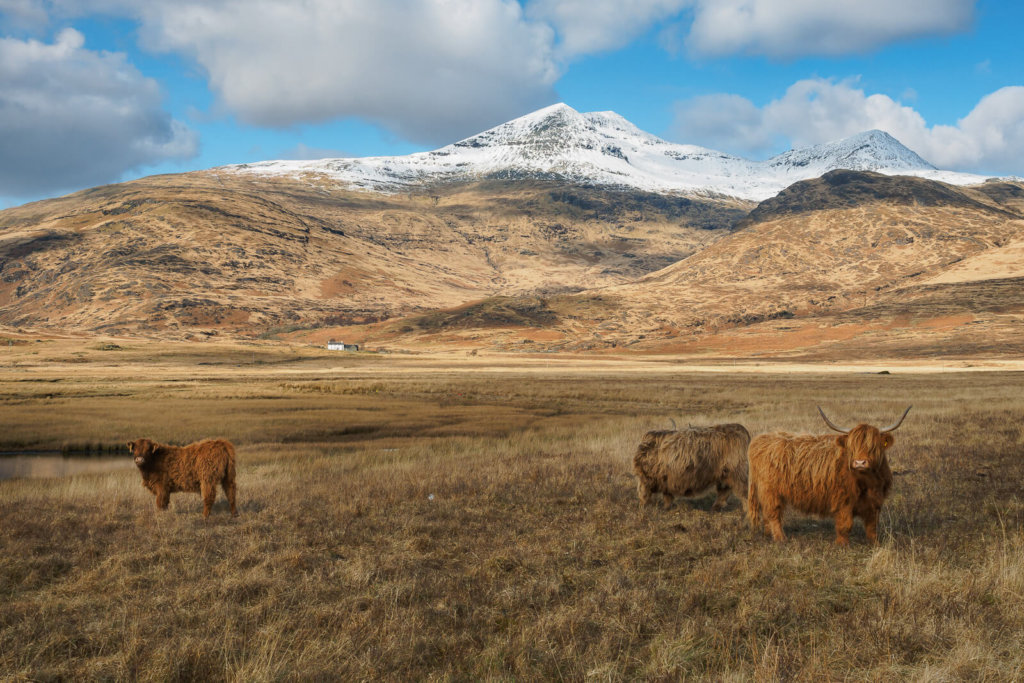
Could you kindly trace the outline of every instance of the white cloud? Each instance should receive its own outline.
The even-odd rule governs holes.
[[[127,170],[168,160],[193,157],[198,147],[197,135],[162,109],[161,94],[155,81],[144,77],[119,54],[85,50],[83,35],[74,29],[64,29],[51,44],[38,41],[0,38],[0,175],[0,195],[25,197],[117,180]]]
[[[692,54],[709,55],[745,53],[785,56],[846,53],[912,37],[964,30],[972,18],[974,0],[918,0],[909,8],[889,0],[629,0],[522,0],[489,0],[109,0],[0,0],[1,5],[34,22],[46,11],[59,20],[104,13],[137,19],[144,48],[187,55],[204,71],[221,109],[249,124],[278,127],[355,117],[380,125],[406,139],[427,143],[446,143],[557,100],[553,87],[572,58],[620,48],[659,25],[664,36],[675,30]]]
[[[221,111],[228,111],[250,125],[278,127],[355,117],[380,125],[409,140],[443,144],[557,101],[553,85],[562,73],[554,54],[554,31],[547,23],[528,20],[517,0],[240,0],[0,0],[44,7],[55,20],[101,14],[129,17],[139,22],[140,42],[145,49],[186,55],[203,70]]]
[[[625,3],[620,0],[532,0],[527,6],[527,13],[530,18],[549,23],[557,30],[559,39],[558,52],[561,57],[566,58],[621,48],[652,27],[655,23],[676,15],[691,4],[693,0],[635,0]]]
[[[143,44],[150,49],[188,54],[209,74],[209,85],[224,106],[249,124],[278,127],[354,116],[381,124],[407,139],[434,143],[447,142],[556,101],[552,86],[560,74],[551,54],[553,31],[546,25],[527,21],[515,0],[394,0],[372,3],[355,0],[214,0],[153,0],[129,4],[142,23]]]
[[[0,29],[21,31],[26,30],[33,31],[38,30],[46,26],[49,20],[46,10],[38,0],[0,0]]]
[[[695,0],[693,20],[686,39],[687,49],[696,54],[710,56],[738,54],[754,54],[778,57],[795,57],[805,55],[841,55],[867,51],[892,42],[923,36],[955,33],[968,29],[973,19],[974,0],[917,0],[913,3],[885,0],[744,0]]]
[[[676,104],[675,118],[671,130],[672,136],[688,144],[695,144],[722,151],[755,156],[771,150],[774,146],[773,133],[764,125],[764,112],[749,100],[739,95],[721,93],[695,97]]]
[[[894,42],[930,35],[944,35],[968,30],[972,21],[975,0],[917,0],[913,2],[894,2],[890,0],[668,0],[530,0],[526,8],[529,16],[549,23],[558,31],[560,55],[570,57],[622,47],[660,22],[671,22],[664,32],[663,43],[671,49],[683,47],[693,54],[703,56],[751,54],[788,58],[806,55],[840,55],[863,52]]]
[[[882,94],[866,94],[853,79],[836,82],[828,79],[814,78],[799,81],[789,87],[784,95],[761,108],[739,95],[721,94],[698,97],[678,104],[672,135],[682,141],[750,156],[759,156],[777,149],[780,140],[795,148],[836,140],[870,129],[884,130],[939,168],[995,174],[1021,174],[1024,167],[1024,86],[1005,87],[985,97],[955,126],[941,125],[929,126],[916,110]]]
[[[960,138],[960,145],[949,150],[950,155],[964,159],[966,164],[976,167],[990,167],[997,172],[1024,176],[1024,86],[1011,86],[1002,88],[982,98],[978,104],[950,133],[952,139]],[[937,149],[935,157],[941,158]]]

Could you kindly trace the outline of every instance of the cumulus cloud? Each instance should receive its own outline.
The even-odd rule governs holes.
[[[25,30],[36,31],[46,26],[49,20],[45,7],[37,0],[0,0],[0,29],[19,31]]]
[[[759,155],[774,147],[774,133],[764,124],[765,114],[751,101],[739,95],[722,93],[694,97],[676,104],[674,120],[670,132],[671,136],[689,144],[696,144],[718,150],[753,156]]]
[[[201,0],[0,0],[26,21],[38,21],[41,12],[63,19],[103,13],[138,20],[144,48],[188,56],[203,70],[221,109],[252,125],[280,127],[354,117],[378,124],[408,140],[433,144],[448,142],[558,100],[553,87],[571,60],[589,54],[621,48],[656,26],[666,35],[676,32],[688,51],[699,55],[758,54],[785,56],[844,53],[911,37],[964,30],[972,18],[974,0],[920,0],[908,8],[888,0],[713,0],[492,0]]]
[[[853,78],[837,82],[829,79],[815,78],[795,82],[783,96],[760,108],[739,95],[717,94],[694,98],[678,104],[672,131],[673,138],[749,156],[759,156],[777,150],[780,140],[795,148],[836,140],[870,129],[884,130],[939,168],[997,174],[1021,174],[1024,169],[1024,86],[1005,87],[985,97],[955,126],[941,125],[929,126],[916,110],[882,94],[866,94]]]
[[[651,28],[655,23],[674,16],[692,4],[692,0],[634,0],[625,4],[619,0],[532,0],[527,6],[527,13],[530,18],[548,23],[556,29],[559,41],[558,52],[563,59],[621,48]]]
[[[53,19],[70,19],[97,14],[127,17],[139,22],[140,43],[147,51],[176,53],[192,59],[205,72],[210,90],[217,96],[219,109],[251,125],[281,127],[354,117],[375,123],[406,139],[426,143],[445,143],[557,101],[553,85],[563,70],[553,51],[554,31],[548,23],[528,20],[517,0],[302,0],[0,0],[44,8]]]
[[[74,29],[64,29],[52,43],[0,38],[0,157],[0,195],[25,197],[117,180],[125,171],[171,159],[189,158],[197,152],[197,135],[162,109],[161,94],[155,81],[144,77],[119,54],[85,50],[83,35]]]
[[[840,55],[868,51],[892,42],[923,36],[948,34],[966,30],[972,22],[975,0],[919,0],[915,2],[894,2],[890,0],[750,0],[695,0],[693,20],[685,41],[688,49],[695,54],[710,56],[753,54],[787,58],[808,55]]]
[[[878,0],[718,0],[529,0],[524,11],[515,0],[391,0],[370,4],[356,0],[206,0],[58,0],[64,2],[118,3],[139,17],[146,46],[188,55],[205,69],[222,105],[247,123],[272,127],[355,116],[382,125],[406,139],[443,144],[557,100],[553,87],[568,61],[581,55],[620,48],[659,22],[693,20],[686,40],[692,51],[704,54],[759,53],[778,55],[851,52],[910,37],[965,29],[971,19],[974,0],[923,0],[911,10]]]
[[[980,168],[990,168],[997,172],[1024,176],[1024,86],[1011,86],[1002,88],[982,98],[976,107],[954,127],[949,127],[948,136],[960,143],[955,146],[951,145],[948,151],[951,158],[964,161],[965,166]],[[933,132],[938,136],[948,133],[945,127],[937,127]],[[932,154],[938,159],[943,159],[937,148]]]
[[[248,124],[279,127],[351,116],[373,121],[410,140],[433,143],[448,142],[557,100],[552,85],[561,74],[552,57],[552,30],[546,25],[528,21],[516,0],[392,0],[372,4],[356,0],[216,0],[149,0],[124,6],[140,19],[143,44],[149,49],[187,54],[206,71],[210,88],[218,95],[221,104]]]
[[[893,42],[929,35],[943,35],[967,30],[972,22],[975,0],[919,0],[910,4],[886,0],[709,0],[634,0],[628,3],[611,0],[531,0],[527,6],[528,15],[551,24],[559,32],[561,53],[568,57],[623,47],[659,22],[671,21],[663,36],[663,44],[673,49],[681,48],[701,57],[747,54],[787,58],[809,55],[840,55],[867,51]]]

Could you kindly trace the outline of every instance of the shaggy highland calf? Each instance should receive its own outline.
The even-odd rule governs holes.
[[[787,505],[806,513],[835,518],[836,544],[847,546],[855,515],[863,520],[868,539],[876,544],[878,513],[891,487],[893,479],[885,451],[893,444],[892,432],[900,426],[911,408],[894,424],[880,430],[864,423],[848,430],[834,425],[819,407],[819,411],[828,426],[844,435],[796,436],[782,432],[760,435],[751,442],[749,449],[750,478],[747,511],[751,526],[757,529],[763,519],[766,529],[777,542],[785,539],[782,527],[782,514]]]
[[[715,485],[718,495],[712,509],[720,509],[726,504],[731,491],[735,491],[743,502],[747,486],[747,449],[751,439],[748,432],[741,424],[724,424],[708,427],[691,427],[687,429],[651,431],[644,436],[633,458],[633,464],[640,504],[645,506],[654,492],[663,494],[666,509],[671,505],[675,496],[695,497]]]
[[[203,517],[208,517],[216,497],[216,486],[221,485],[229,501],[231,514],[236,517],[235,450],[229,441],[217,439],[206,440],[181,447],[160,444],[145,438],[127,442],[142,477],[143,486],[156,495],[156,507],[162,510],[168,507],[170,494],[178,492],[200,493],[203,500]]]

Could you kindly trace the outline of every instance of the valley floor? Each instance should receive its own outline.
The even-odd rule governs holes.
[[[174,494],[167,512],[158,512],[133,468],[64,478],[0,480],[0,678],[267,680],[361,679],[833,680],[837,679],[1010,680],[1024,678],[1024,455],[1022,368],[1018,362],[810,364],[683,362],[677,358],[336,354],[305,346],[24,340],[0,351],[0,451],[113,449],[141,435],[176,444],[218,435],[237,446],[240,515],[231,519],[222,495],[206,522],[198,495]],[[631,453],[646,429],[740,421],[754,434],[776,429],[822,433],[814,406],[820,405],[838,422],[889,423],[910,403],[914,406],[889,453],[897,481],[880,519],[880,546],[870,547],[858,521],[849,549],[834,548],[832,522],[790,514],[783,546],[750,529],[735,497],[724,512],[710,512],[712,496],[639,511],[630,467]]]

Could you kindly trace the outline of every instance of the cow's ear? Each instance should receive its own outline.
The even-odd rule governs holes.
[[[837,446],[841,448],[845,448],[846,444],[846,434],[836,437],[836,442]]]
[[[134,452],[135,441],[127,441],[127,446],[130,452]]]
[[[882,433],[882,449],[888,449],[892,445],[894,441],[894,437],[889,433]]]

